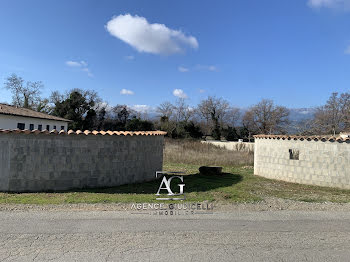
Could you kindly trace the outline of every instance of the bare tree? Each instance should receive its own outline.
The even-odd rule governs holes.
[[[227,112],[229,108],[229,102],[221,98],[217,98],[213,96],[210,96],[206,99],[201,101],[199,105],[198,106],[198,110],[200,114],[204,119],[208,119],[209,121],[213,117],[217,119],[223,119],[227,113]]]
[[[5,88],[12,92],[12,100],[13,105],[26,108],[35,109],[37,104],[40,99],[41,90],[43,89],[43,85],[41,81],[33,82],[29,82],[29,81],[24,84],[24,80],[20,77],[15,74],[13,74],[7,78],[5,84]]]
[[[175,120],[177,123],[180,122],[188,122],[195,112],[194,108],[189,107],[184,98],[179,98],[176,102],[176,103],[173,109],[174,109],[175,115]]]
[[[156,110],[160,117],[166,117],[169,121],[174,111],[174,105],[167,101],[159,105]]]
[[[66,96],[61,94],[59,91],[53,91],[51,94],[49,99],[50,103],[55,104],[59,102],[61,102],[66,99],[67,95]]]
[[[334,135],[339,132],[350,128],[350,93],[344,93],[340,95],[337,93],[332,93],[330,97],[327,101],[325,105],[318,108],[316,112],[314,117],[313,128],[313,133],[324,134],[330,134]]]
[[[215,139],[220,139],[221,133],[221,125],[224,119],[228,112],[229,107],[229,103],[225,100],[221,98],[217,98],[212,96],[210,96],[206,99],[201,101],[199,105],[197,110],[199,115],[206,121],[206,130],[207,134],[210,130]]]
[[[340,96],[340,102],[342,110],[343,119],[344,123],[344,128],[345,130],[349,130],[350,128],[350,93],[346,92],[347,93],[342,93]]]
[[[241,116],[241,111],[240,109],[235,107],[232,107],[228,109],[226,114],[225,115],[223,119],[223,124],[226,124],[227,126],[236,127]]]
[[[243,118],[243,122],[250,132],[255,133],[267,134],[278,133],[282,133],[285,131],[283,125],[290,123],[288,119],[289,114],[289,110],[282,106],[275,106],[272,100],[263,99],[262,101],[257,104],[253,106],[245,113]]]

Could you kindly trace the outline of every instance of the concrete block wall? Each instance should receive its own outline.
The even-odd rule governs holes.
[[[273,138],[265,138],[257,136],[255,140],[254,165],[254,174],[268,178],[303,184],[323,186],[334,187],[346,189],[350,189],[350,140],[341,141],[333,139],[327,140],[301,138],[303,139],[283,139],[277,136]],[[289,150],[299,151],[299,160],[290,159],[290,155]]]
[[[62,190],[84,188],[110,187],[125,184],[154,180],[156,171],[162,170],[164,136],[159,132],[155,135],[145,133],[131,136],[129,131],[124,135],[107,135],[99,135],[72,134],[68,135],[64,132],[57,134],[50,134],[43,132],[17,131],[19,132],[0,132],[0,191],[29,192],[33,191]]]

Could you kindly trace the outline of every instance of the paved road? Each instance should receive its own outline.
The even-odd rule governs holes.
[[[350,212],[331,211],[286,211],[245,212],[233,211],[225,213],[215,212],[211,215],[187,215],[171,217],[136,214],[124,211],[34,211],[2,211],[0,215],[0,261],[186,261],[346,261],[350,261]]]

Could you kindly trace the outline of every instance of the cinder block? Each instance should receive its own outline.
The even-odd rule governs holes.
[[[315,141],[299,141],[292,140],[288,141],[269,139],[257,139],[255,145],[255,152],[260,152],[254,156],[254,160],[256,167],[255,172],[262,176],[294,182],[319,185],[329,185],[344,188],[350,187],[350,143],[346,143]],[[288,150],[292,148],[300,148],[299,160],[289,160],[289,155]]]
[[[65,136],[45,135],[31,136],[23,134],[13,134],[0,134],[0,190],[5,191],[25,191],[58,190],[89,186],[94,187],[104,185],[113,186],[123,184],[143,181],[147,178],[154,179],[154,170],[161,170],[164,138],[160,136],[135,136],[131,137],[113,136]]]

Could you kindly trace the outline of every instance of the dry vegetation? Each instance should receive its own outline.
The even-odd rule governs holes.
[[[199,141],[166,139],[165,141],[164,158],[164,162],[169,163],[181,163],[185,164],[208,165],[237,166],[253,165],[254,156],[253,152],[233,151],[218,147],[211,144],[203,144]]]
[[[244,143],[238,143],[234,145],[235,149],[235,151],[242,151],[251,152],[249,153],[253,154],[253,151],[251,147],[249,147]]]

